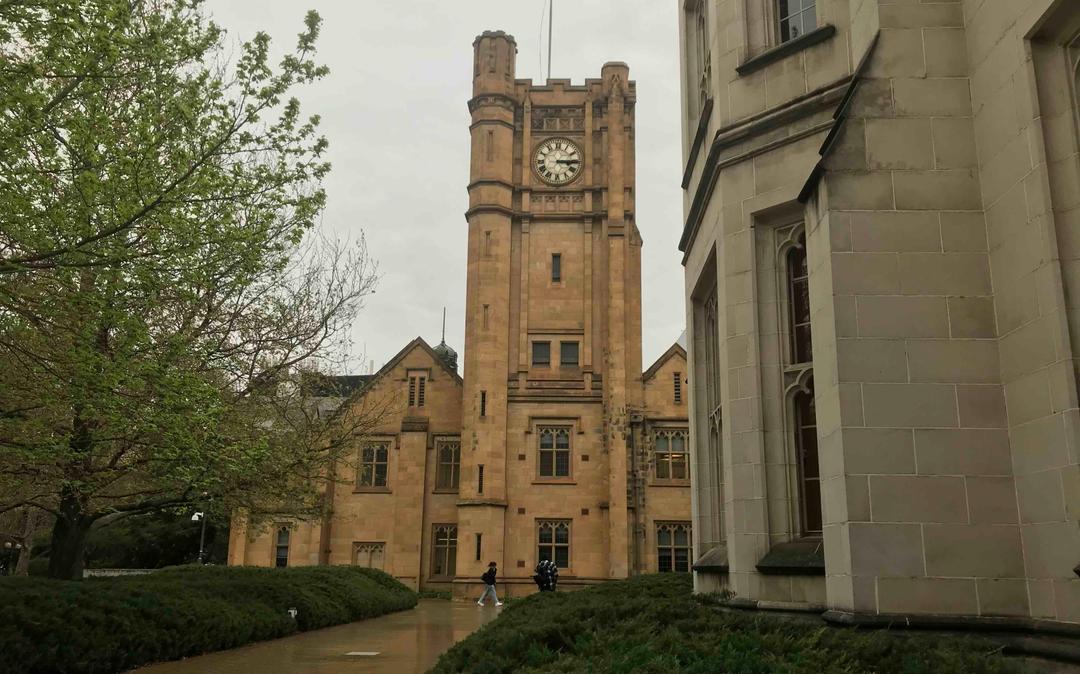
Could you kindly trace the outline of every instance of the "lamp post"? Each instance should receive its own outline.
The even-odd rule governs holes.
[[[191,519],[201,523],[200,539],[198,557],[198,564],[204,564],[205,548],[206,513],[201,511],[193,514]]]

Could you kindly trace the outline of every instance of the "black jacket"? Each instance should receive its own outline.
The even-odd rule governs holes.
[[[481,579],[485,584],[494,586],[496,584],[496,580],[497,570],[489,567],[481,577]]]

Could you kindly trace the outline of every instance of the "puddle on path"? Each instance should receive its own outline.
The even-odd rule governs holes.
[[[400,674],[421,674],[434,665],[440,655],[455,643],[498,615],[494,607],[480,608],[473,602],[453,602],[442,600],[421,600],[416,609],[362,621],[172,662],[161,663],[134,670],[133,674],[235,674],[249,672],[261,674],[347,674],[381,672]]]

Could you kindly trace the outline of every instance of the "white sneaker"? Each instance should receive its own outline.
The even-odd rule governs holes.
[[[478,600],[477,605],[482,607],[483,605],[483,604],[480,600],[479,602]]]
[[[497,601],[495,605],[497,607],[502,606],[503,604],[503,602],[499,601]]]

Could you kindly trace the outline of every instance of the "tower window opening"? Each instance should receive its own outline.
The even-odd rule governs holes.
[[[557,253],[552,254],[551,267],[551,280],[554,282],[559,282],[562,280],[561,273],[561,254]]]
[[[484,480],[484,465],[479,463],[478,468],[478,494],[483,494]]]

